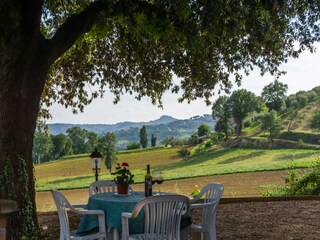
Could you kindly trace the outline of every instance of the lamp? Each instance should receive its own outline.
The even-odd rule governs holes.
[[[102,156],[100,152],[97,151],[97,148],[95,148],[95,151],[91,153],[90,157],[92,161],[92,169],[95,173],[95,180],[98,181],[98,172],[100,171],[101,163]]]

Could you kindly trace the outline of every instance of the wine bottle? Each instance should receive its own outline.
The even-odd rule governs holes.
[[[145,197],[152,196],[152,175],[150,173],[150,166],[148,163],[147,168],[147,172],[145,176]]]

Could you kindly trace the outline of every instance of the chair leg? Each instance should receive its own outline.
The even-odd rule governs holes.
[[[215,230],[209,229],[211,230],[207,231],[208,239],[209,240],[216,240],[216,234]]]

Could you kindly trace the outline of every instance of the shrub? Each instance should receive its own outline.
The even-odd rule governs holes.
[[[182,148],[182,149],[178,151],[178,154],[182,157],[184,158],[190,156],[190,151],[188,149],[184,148]]]
[[[193,198],[196,197],[200,192],[201,191],[199,187],[197,186],[199,185],[195,185],[195,186],[194,190],[193,188],[191,194],[189,195]]]
[[[268,186],[270,188],[261,193],[265,196],[292,196],[315,195],[320,195],[320,161],[316,165],[303,173],[300,173],[296,170],[291,170],[285,178],[285,185],[281,186],[274,186],[276,185]]]
[[[213,145],[214,144],[212,140],[210,140],[206,142],[205,145],[205,149],[211,148]]]
[[[243,125],[245,128],[250,127],[252,122],[251,121],[249,118],[248,120],[245,120],[243,124]]]
[[[320,139],[320,134],[307,133],[301,132],[282,132],[280,136],[278,138],[286,140],[296,141],[297,143],[300,139],[304,142],[302,143],[317,144]]]
[[[225,136],[226,135],[222,132],[214,132],[211,136],[211,142],[212,140],[213,144],[216,144],[224,140]]]
[[[127,149],[127,150],[138,149],[140,148],[140,143],[136,142],[130,142],[129,144],[128,142]]]

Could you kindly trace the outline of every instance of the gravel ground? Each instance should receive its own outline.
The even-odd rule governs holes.
[[[253,240],[258,240],[262,239],[271,240],[299,240],[305,239],[307,240],[320,239],[320,200],[291,200],[289,201],[250,202],[226,203],[221,202],[218,208],[217,219],[217,238],[220,240],[236,240],[240,239]],[[59,226],[58,217],[56,212],[40,213],[39,218],[40,225],[44,230],[44,234],[43,239],[59,239]],[[76,227],[79,220],[77,216],[72,215],[70,219],[72,227]],[[200,239],[200,235],[193,235],[191,239]]]

